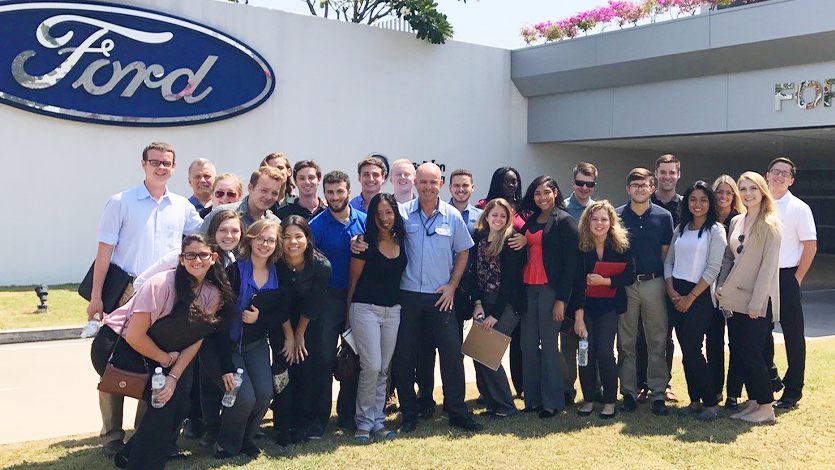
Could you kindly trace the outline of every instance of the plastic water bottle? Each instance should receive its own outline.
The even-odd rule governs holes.
[[[84,327],[80,335],[81,338],[88,338],[96,336],[96,335],[100,329],[101,324],[94,320],[90,320]]]
[[[159,400],[158,396],[165,386],[166,382],[166,378],[162,371],[162,367],[156,367],[154,374],[151,379],[151,405],[155,408],[161,408],[166,404]]]
[[[589,344],[587,338],[581,338],[578,345],[577,356],[577,360],[578,366],[588,366],[588,354]]]
[[[226,391],[223,397],[222,402],[222,406],[229,408],[233,406],[236,400],[237,395],[242,383],[243,379],[242,377],[244,372],[242,368],[238,368],[234,376],[235,388],[230,391]]]

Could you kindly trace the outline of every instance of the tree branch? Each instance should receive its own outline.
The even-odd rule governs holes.
[[[318,16],[315,9],[314,5],[314,1],[316,0],[305,0],[308,6],[310,11],[313,16]]]

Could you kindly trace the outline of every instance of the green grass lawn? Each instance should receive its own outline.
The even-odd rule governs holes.
[[[628,415],[620,414],[612,421],[601,421],[596,415],[582,419],[572,410],[545,421],[527,414],[499,421],[487,421],[484,432],[472,435],[452,430],[439,411],[434,419],[422,422],[415,433],[386,442],[376,442],[368,446],[353,445],[351,436],[329,429],[323,440],[283,449],[266,439],[259,442],[266,452],[254,461],[243,458],[220,462],[212,458],[208,450],[191,441],[181,440],[184,449],[192,454],[187,460],[169,463],[169,469],[426,469],[634,469],[638,470],[667,469],[830,469],[835,467],[835,340],[809,342],[805,395],[798,410],[779,413],[775,425],[755,426],[725,419],[706,424],[678,416],[656,417],[650,413],[648,405],[641,405],[638,412]],[[64,469],[107,470],[116,468],[103,457],[95,435],[79,436],[0,446],[0,467],[17,470]],[[677,357],[673,383],[680,396],[685,395],[683,371]],[[778,365],[785,371],[785,356],[778,346]],[[474,398],[476,393],[472,384],[468,390],[468,398]]]
[[[74,325],[83,326],[87,321],[86,311],[88,302],[77,294],[78,284],[64,284],[50,287],[47,303],[49,308],[47,313],[40,314],[35,312],[40,302],[34,291],[34,286],[12,287],[0,287],[0,330]]]

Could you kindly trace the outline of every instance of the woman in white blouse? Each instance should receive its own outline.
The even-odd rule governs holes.
[[[715,198],[712,188],[704,181],[696,181],[684,193],[679,226],[674,230],[674,237],[665,260],[664,273],[669,301],[668,308],[670,323],[674,328],[683,354],[683,361],[690,402],[684,413],[704,421],[719,419],[717,395],[710,368],[702,352],[702,345],[711,322],[716,302],[713,292],[727,245],[726,233],[723,225],[718,221]]]

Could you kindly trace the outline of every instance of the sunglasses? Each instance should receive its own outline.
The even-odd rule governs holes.
[[[743,243],[745,239],[745,235],[743,234],[738,237],[740,244],[736,250],[737,255],[738,254],[741,254],[743,250]]]
[[[213,253],[209,252],[202,252],[198,253],[194,252],[186,252],[182,254],[184,259],[191,261],[196,260],[194,259],[199,258],[204,261],[210,259]]]
[[[579,187],[583,187],[584,186],[589,188],[593,188],[596,186],[596,182],[592,181],[586,181],[574,180],[574,184]]]
[[[230,197],[230,198],[237,197],[237,192],[235,191],[228,191],[218,190],[214,192],[214,196],[217,198],[221,198],[225,196]]]

